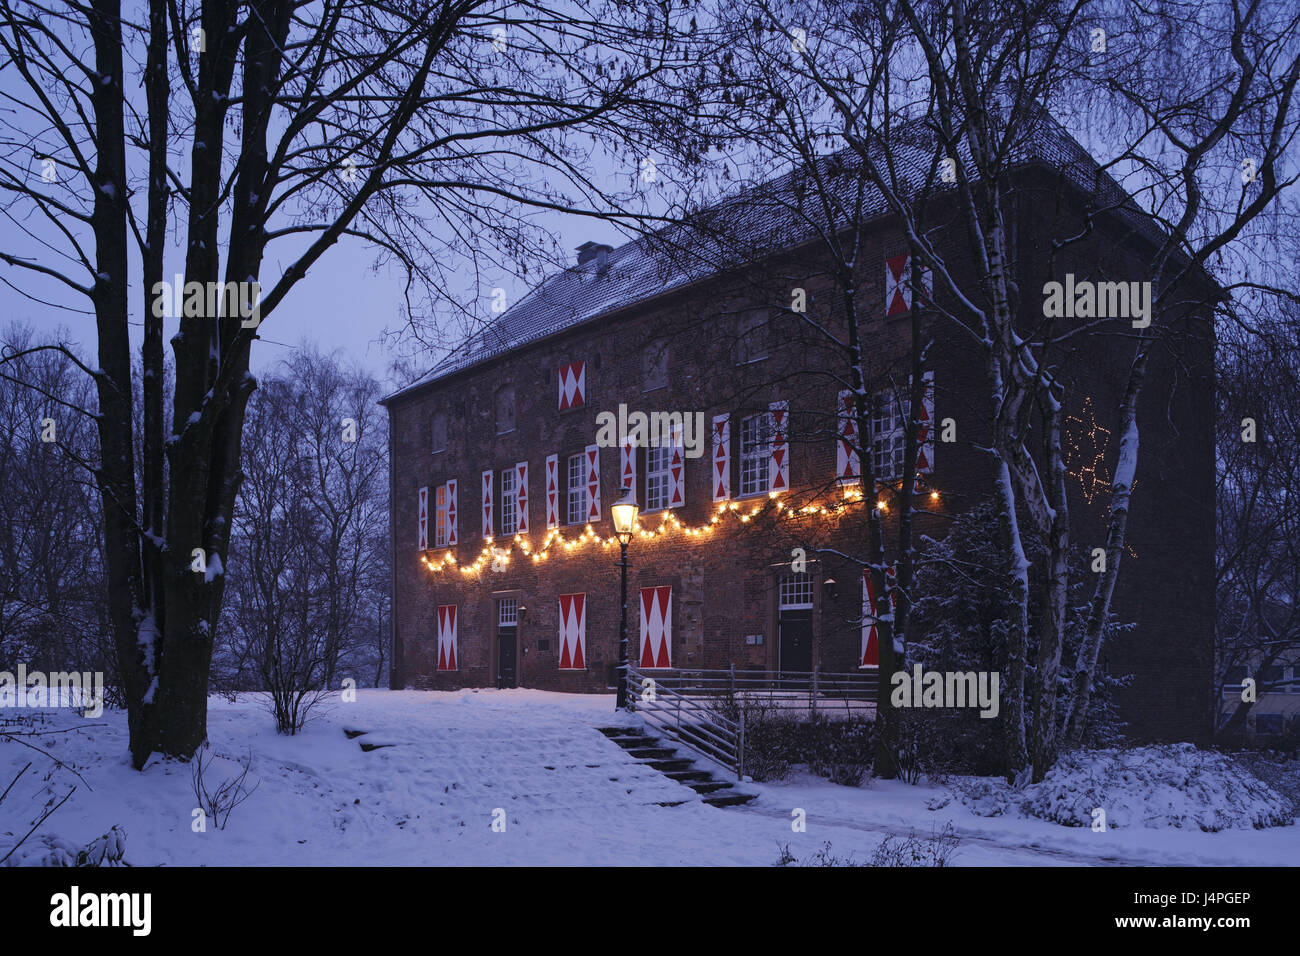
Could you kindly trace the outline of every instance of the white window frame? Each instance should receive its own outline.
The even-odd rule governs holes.
[[[788,572],[781,575],[778,585],[779,610],[796,609],[809,609],[814,606],[813,597],[813,582],[812,575],[805,572]]]
[[[895,387],[875,391],[872,398],[870,421],[872,433],[871,438],[871,451],[874,477],[878,480],[890,481],[902,478],[906,441],[906,424],[910,409],[910,395],[903,397]]]
[[[669,506],[671,495],[671,466],[673,449],[671,445],[651,446],[646,451],[645,485],[646,493],[646,512],[666,510]]]
[[[739,497],[748,497],[767,493],[770,488],[769,465],[774,433],[773,420],[770,412],[762,412],[742,417],[739,430],[740,452],[740,476]],[[747,429],[756,426],[759,430],[758,440],[746,436]]]
[[[586,525],[589,505],[587,490],[586,457],[585,452],[566,457],[566,498],[565,525]]]
[[[500,475],[501,495],[501,533],[505,535],[516,534],[518,529],[518,487],[515,468],[501,470]]]
[[[518,626],[518,599],[514,597],[500,597],[498,601],[498,627],[505,626]]]

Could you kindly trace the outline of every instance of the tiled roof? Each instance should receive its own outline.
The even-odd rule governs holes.
[[[595,258],[548,277],[490,325],[476,333],[421,378],[384,399],[389,401],[450,375],[549,336],[697,281],[766,253],[796,248],[814,239],[826,220],[808,192],[801,201],[800,174],[790,173],[742,191],[699,213],[689,233],[681,226],[670,226],[609,251],[604,269]],[[1036,124],[1015,153],[1019,165],[1044,164],[1059,170],[1083,192],[1095,195],[1100,206],[1124,207],[1120,214],[1133,227],[1154,238],[1160,234],[1154,222],[1138,211],[1121,188],[1058,122],[1041,110]],[[929,175],[935,149],[927,131],[915,127],[897,132],[895,165],[909,190],[917,190]],[[847,148],[819,159],[819,163],[842,211],[855,202],[857,155]],[[883,195],[873,189],[864,191],[860,222],[888,212]],[[964,168],[971,169],[969,154],[959,157]],[[851,221],[840,212],[839,222]]]

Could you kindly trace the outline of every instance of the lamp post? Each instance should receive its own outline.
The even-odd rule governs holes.
[[[628,668],[627,643],[627,548],[632,536],[639,510],[631,489],[627,489],[621,499],[610,507],[611,516],[614,529],[620,543],[621,557],[621,602],[619,656],[616,710],[623,710],[627,705],[627,672]]]

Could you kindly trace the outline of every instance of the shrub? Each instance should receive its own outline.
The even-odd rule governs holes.
[[[878,845],[869,864],[874,867],[947,867],[961,841],[949,822],[942,830],[927,837],[919,837],[913,829],[905,839],[890,834]]]
[[[873,722],[864,717],[857,716],[844,720],[829,720],[821,716],[802,723],[802,750],[811,771],[827,778],[834,783],[846,786],[859,786],[871,772],[876,741]]]

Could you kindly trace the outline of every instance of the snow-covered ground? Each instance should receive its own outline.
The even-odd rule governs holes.
[[[194,798],[190,765],[153,758],[142,774],[127,764],[125,714],[108,710],[95,722],[60,712],[46,725],[52,729],[94,723],[79,733],[48,733],[34,742],[70,766],[52,770],[46,757],[13,743],[0,744],[0,789],[31,759],[33,766],[0,806],[0,857],[50,800],[78,790],[39,831],[82,846],[117,824],[127,831],[125,859],[134,865],[698,865],[771,865],[786,845],[802,861],[830,842],[832,856],[864,861],[888,834],[932,834],[950,822],[961,839],[954,865],[1205,864],[1293,865],[1300,862],[1300,826],[1206,831],[1133,827],[1096,832],[1018,816],[979,817],[942,787],[874,781],[861,788],[842,787],[806,774],[772,784],[744,784],[760,796],[747,807],[717,808],[706,805],[690,790],[635,761],[594,728],[616,724],[612,698],[522,690],[453,692],[362,691],[352,704],[332,698],[325,713],[297,737],[280,737],[257,696],[209,703],[210,786],[235,775],[250,752],[258,790],[231,815],[227,828],[192,832]],[[18,852],[29,859],[45,850],[34,838]],[[806,832],[791,830],[796,808],[806,813]],[[504,811],[504,833],[492,829],[496,810]],[[363,752],[361,741],[392,745]],[[349,740],[344,728],[369,732]]]

